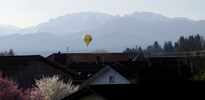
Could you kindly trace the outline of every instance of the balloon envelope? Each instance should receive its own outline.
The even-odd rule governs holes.
[[[84,41],[87,47],[89,44],[90,44],[92,40],[92,36],[90,34],[86,34],[84,37]]]

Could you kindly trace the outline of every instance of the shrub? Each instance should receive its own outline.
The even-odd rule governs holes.
[[[38,88],[34,88],[28,89],[24,91],[22,89],[18,89],[18,85],[14,82],[10,80],[9,80],[6,78],[2,78],[2,74],[0,71],[0,100],[44,100],[43,96],[41,94],[39,89]]]
[[[203,72],[199,72],[199,73],[193,76],[193,80],[205,80],[205,73]]]
[[[5,79],[0,76],[0,100],[29,100],[29,96],[25,95],[22,91],[18,89],[18,87],[16,83],[7,79]]]
[[[29,98],[29,100],[44,100],[44,98],[39,89],[37,88],[30,88],[32,89],[27,89],[25,92],[26,96],[27,94]]]
[[[41,93],[44,97],[45,100],[60,100],[67,96],[68,96],[78,90],[78,86],[76,86],[72,85],[72,81],[70,81],[66,83],[63,81],[58,79],[60,78],[58,76],[55,76],[51,77],[45,77],[39,80],[36,80],[36,83],[37,89],[38,87]]]

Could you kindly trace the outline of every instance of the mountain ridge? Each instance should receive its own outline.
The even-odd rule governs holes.
[[[205,36],[205,30],[204,28],[205,24],[205,20],[197,20],[197,21],[182,17],[177,17],[173,18],[164,16],[160,14],[145,12],[135,12],[135,13],[122,16],[112,15],[101,13],[84,13],[70,14],[53,19],[45,23],[42,23],[34,27],[27,28],[15,33],[22,35],[9,35],[4,39],[0,39],[0,50],[9,49],[28,51],[34,50],[45,51],[65,51],[67,47],[71,47],[70,51],[93,51],[101,49],[119,52],[123,50],[128,47],[133,47],[136,45],[142,46],[146,46],[158,40],[161,44],[165,41],[176,41],[179,36],[185,35],[190,35],[199,34]],[[86,47],[83,42],[82,37],[86,33],[90,33],[94,39],[89,47]]]

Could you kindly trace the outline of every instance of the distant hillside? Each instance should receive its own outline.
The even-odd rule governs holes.
[[[100,50],[115,51],[120,51],[124,50],[124,48],[128,47],[132,47],[136,45],[144,46],[149,44],[156,40],[163,42],[169,40],[173,40],[171,41],[177,40],[179,36],[183,35],[198,34],[205,35],[205,21],[203,20],[199,21],[195,21],[190,19],[184,18],[169,18],[162,15],[153,13],[145,12],[138,12],[123,16],[116,16],[100,13],[80,13],[67,15],[56,18],[49,21],[45,23],[40,24],[37,26],[22,30],[17,33],[33,33],[31,34],[19,35],[17,34],[8,36],[0,37],[0,49],[7,49],[12,48],[23,52],[32,51],[36,52],[41,51],[59,51],[57,50],[65,51],[66,47],[70,47],[70,50],[74,52],[79,52]],[[88,32],[92,34],[94,40],[88,48],[83,44],[82,38],[83,34]]]

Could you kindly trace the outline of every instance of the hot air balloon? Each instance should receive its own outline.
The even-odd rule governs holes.
[[[90,34],[86,34],[84,37],[84,41],[87,47],[92,41],[92,36]]]

